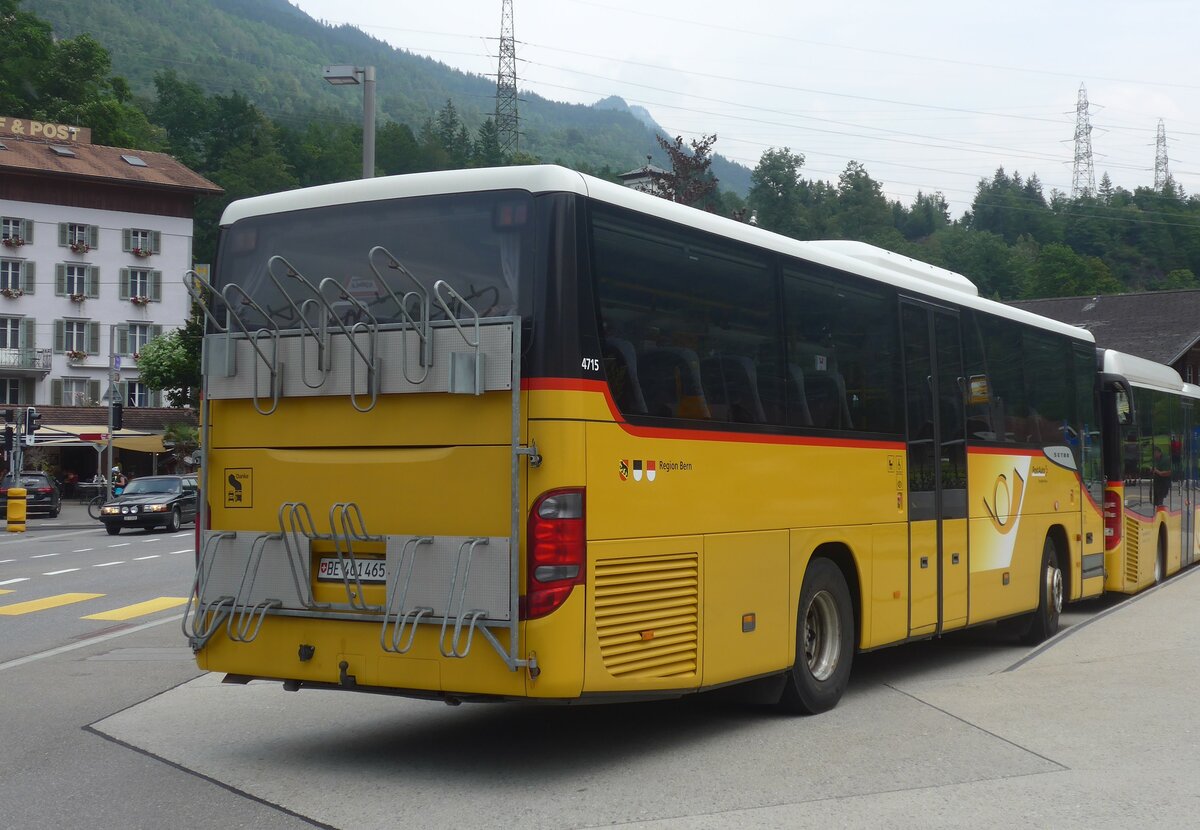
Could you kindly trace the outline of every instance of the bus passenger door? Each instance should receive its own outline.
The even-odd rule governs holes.
[[[957,312],[906,300],[900,305],[903,334],[910,534],[910,636],[933,634],[966,625],[968,578],[965,417],[961,334]]]

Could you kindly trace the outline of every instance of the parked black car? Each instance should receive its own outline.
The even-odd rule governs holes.
[[[170,532],[177,531],[183,523],[196,520],[198,487],[196,476],[163,475],[132,479],[126,486],[123,493],[102,506],[100,518],[110,535],[118,535],[122,528],[144,528],[163,527]]]
[[[57,483],[46,473],[35,471],[25,471],[20,474],[18,486],[26,488],[27,516],[36,512],[45,514],[52,518],[58,517],[61,509],[61,495]],[[8,489],[14,485],[12,474],[7,472],[0,481],[0,517],[7,514]]]

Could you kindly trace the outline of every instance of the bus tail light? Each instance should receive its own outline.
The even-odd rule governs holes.
[[[527,531],[527,576],[526,593],[521,602],[521,619],[535,619],[551,613],[565,602],[575,585],[583,584],[585,579],[585,553],[586,547],[584,490],[579,488],[550,491],[539,496],[530,512]]]
[[[1105,545],[1105,550],[1112,550],[1118,547],[1122,541],[1122,499],[1120,490],[1107,487],[1104,492],[1103,509]]]

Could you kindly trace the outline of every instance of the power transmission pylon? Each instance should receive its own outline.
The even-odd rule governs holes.
[[[1163,119],[1159,119],[1157,127],[1156,149],[1154,175],[1154,189],[1160,191],[1171,181],[1168,166],[1167,143]]]
[[[1089,106],[1085,86],[1081,83],[1078,94],[1076,114],[1076,125],[1074,141],[1075,147],[1072,187],[1072,198],[1076,198],[1095,195],[1096,187],[1091,139],[1091,128],[1089,116]]]
[[[502,0],[502,14],[496,98],[495,120],[500,148],[507,156],[517,152],[519,134],[518,125],[516,63],[516,53],[513,23],[513,9],[512,0]]]

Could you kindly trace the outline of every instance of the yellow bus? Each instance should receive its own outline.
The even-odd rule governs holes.
[[[1176,370],[1147,360],[1107,349],[1101,354],[1102,382],[1101,401],[1107,483],[1104,502],[1106,549],[1106,591],[1131,594],[1163,581],[1168,576],[1194,563],[1197,559],[1196,514],[1200,485],[1197,476],[1197,405],[1200,401],[1200,387],[1183,382]]]
[[[987,300],[961,275],[860,243],[796,241],[552,165],[432,173],[348,182],[238,201],[225,210],[212,285],[190,274],[186,283],[206,312],[202,465],[207,504],[198,543],[197,599],[183,626],[200,666],[239,681],[273,678],[289,689],[334,688],[460,701],[490,699],[569,702],[661,698],[743,683],[790,711],[815,713],[834,706],[846,687],[854,654],[1001,619],[1031,643],[1055,634],[1063,602],[1101,594],[1105,581],[1103,453],[1096,436],[1098,356],[1090,333]]]

